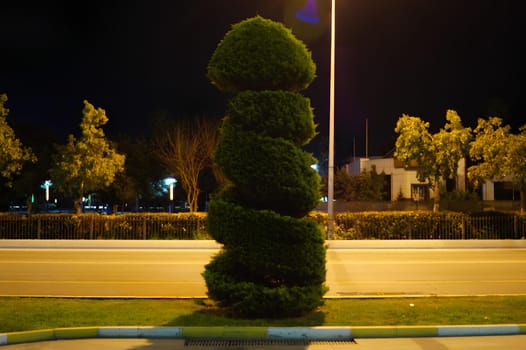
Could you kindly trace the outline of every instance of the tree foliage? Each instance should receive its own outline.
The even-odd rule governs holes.
[[[335,198],[350,201],[377,201],[384,200],[386,195],[384,188],[385,188],[385,172],[378,174],[375,166],[373,166],[370,172],[364,170],[361,174],[351,175],[343,168],[337,169],[334,180],[334,190]]]
[[[8,99],[6,94],[0,94],[0,174],[6,181],[7,186],[11,186],[12,182],[13,176],[19,174],[25,162],[36,162],[36,157],[29,147],[24,147],[21,141],[16,136],[14,131],[7,122],[7,117],[9,113],[9,109],[5,105]]]
[[[434,186],[434,211],[439,211],[440,195],[440,179],[455,178],[458,167],[458,161],[468,155],[471,138],[471,129],[462,125],[460,116],[453,110],[448,110],[446,114],[446,124],[439,132],[432,134],[429,130],[429,123],[415,117],[404,114],[397,122],[395,130],[399,135],[396,141],[395,157],[408,165],[410,161],[415,161],[417,165],[417,179],[422,182],[428,182]]]
[[[73,196],[75,209],[78,214],[81,210],[80,203],[82,198],[85,194],[105,188],[111,185],[115,179],[116,175],[124,170],[125,156],[117,152],[110,142],[106,139],[102,126],[108,122],[105,110],[101,108],[96,108],[85,99],[83,111],[83,117],[80,124],[81,134],[79,139],[69,134],[67,145],[57,145],[57,153],[54,158],[55,165],[51,170],[51,177],[57,191]]]
[[[189,120],[181,119],[170,125],[166,126],[157,132],[155,143],[156,143],[156,152],[160,160],[170,174],[176,177],[187,194],[187,201],[191,212],[198,211],[198,200],[201,190],[199,184],[199,176],[204,169],[213,166],[212,161],[212,155],[216,146],[218,137],[219,126],[214,120],[208,119],[200,118],[195,120]]]
[[[114,181],[110,187],[98,192],[99,198],[105,202],[112,204],[112,213],[118,212],[119,206],[124,211],[139,211],[141,206],[146,206],[151,203],[155,195],[152,184],[159,179],[160,175],[164,171],[157,158],[156,153],[150,141],[143,137],[133,138],[133,139],[126,135],[120,135],[117,140],[117,148],[118,152],[124,154],[126,158],[126,163],[124,171],[117,173]]]
[[[316,159],[300,148],[316,135],[310,100],[297,92],[308,86],[313,78],[315,66],[306,47],[281,24],[257,16],[235,24],[218,46],[209,63],[208,74],[212,83],[222,90],[235,93],[229,103],[213,159],[228,180],[220,192],[213,196],[209,207],[208,228],[213,238],[223,244],[223,250],[207,265],[204,274],[209,297],[235,313],[251,317],[261,316],[276,317],[300,314],[312,310],[322,304],[322,297],[325,292],[325,251],[323,235],[319,225],[303,217],[319,204],[319,175],[310,167]]]
[[[111,186],[115,195],[116,199],[123,203],[134,203],[133,211],[139,211],[139,199],[151,197],[151,184],[155,179],[160,169],[152,151],[151,145],[145,138],[138,138],[132,139],[127,138],[125,139],[120,139],[118,145],[118,149],[126,155],[126,166],[125,171],[117,174],[117,179]]]
[[[526,207],[526,124],[521,127],[518,134],[513,134],[509,125],[502,126],[502,119],[498,117],[491,117],[487,119],[479,118],[477,126],[474,131],[475,135],[475,139],[471,143],[469,152],[471,158],[476,164],[468,168],[468,178],[473,182],[475,186],[479,186],[485,179],[497,180],[508,177],[519,187],[521,202],[521,211],[524,211]]]

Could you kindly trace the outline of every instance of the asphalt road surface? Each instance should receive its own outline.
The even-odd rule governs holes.
[[[115,248],[12,248],[0,249],[0,296],[35,296],[173,298],[206,296],[206,287],[201,274],[211,257],[218,252],[217,248],[135,248],[131,249]],[[521,248],[509,249],[349,249],[341,248],[327,251],[327,283],[330,289],[326,296],[330,297],[363,296],[478,295],[509,295],[526,294],[526,249]]]
[[[371,250],[329,250],[327,254],[327,282],[330,288],[329,296],[376,295],[487,295],[510,294],[526,294],[526,250],[474,249],[375,249]]]

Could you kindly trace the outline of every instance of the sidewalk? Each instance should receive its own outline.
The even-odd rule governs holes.
[[[432,338],[401,338],[379,339],[358,339],[357,344],[351,343],[327,342],[313,342],[306,345],[249,345],[223,346],[187,346],[183,340],[171,339],[92,339],[70,340],[60,340],[37,343],[20,344],[6,346],[6,350],[89,350],[95,349],[106,350],[183,350],[202,349],[215,350],[219,349],[256,350],[276,350],[280,349],[297,350],[334,350],[338,349],[375,350],[442,350],[447,349],[482,350],[523,349],[526,342],[526,336],[522,335],[509,336],[467,337]]]
[[[215,345],[185,345],[184,340],[170,339],[97,339],[63,340],[21,344],[6,346],[6,350],[90,350],[94,349],[107,350],[216,350],[234,349],[239,350],[280,350],[284,349],[291,350],[338,350],[342,349],[371,350],[429,350],[436,349],[488,350],[515,349],[523,349],[526,342],[526,335],[518,336],[501,336],[467,337],[419,338],[394,338],[358,339],[356,344],[348,342],[311,342],[300,345],[291,344],[283,345],[250,344],[238,343],[230,345],[219,344]]]

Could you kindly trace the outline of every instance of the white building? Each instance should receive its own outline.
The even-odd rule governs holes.
[[[424,200],[433,198],[433,191],[427,183],[419,182],[416,176],[417,172],[415,167],[415,163],[411,164],[406,168],[402,162],[394,158],[371,157],[373,158],[356,158],[350,163],[346,165],[346,169],[349,174],[359,174],[365,171],[370,171],[374,165],[378,174],[383,172],[388,176],[390,187],[390,199],[394,201],[399,198],[418,200]],[[465,159],[460,159],[458,166],[457,175],[455,181],[455,188],[458,190],[466,190],[466,166]]]
[[[519,189],[514,186],[511,176],[508,176],[503,178],[492,180],[484,180],[481,187],[482,192],[481,193],[482,199],[487,201],[500,200],[518,200],[520,197]]]

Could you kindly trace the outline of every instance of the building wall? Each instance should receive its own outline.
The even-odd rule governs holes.
[[[467,183],[466,185],[467,179],[466,166],[466,162],[465,158],[463,158],[458,162],[458,166],[456,180],[456,189],[458,190],[465,191],[467,188]]]
[[[486,179],[482,185],[482,199],[485,200],[494,200],[494,182]]]
[[[418,182],[416,169],[407,169],[399,165],[394,158],[355,158],[352,162],[347,165],[346,169],[349,174],[359,174],[364,171],[370,171],[373,165],[376,166],[376,171],[379,173],[383,172],[387,175],[391,175],[391,196],[392,200],[398,199],[401,193],[403,198],[410,199],[414,199],[412,191],[412,185],[424,185],[427,183]],[[465,190],[466,181],[465,180],[465,161],[463,158],[459,163],[456,182],[457,189],[461,190]],[[429,197],[433,199],[433,192],[431,188],[429,188]]]
[[[486,201],[501,200],[513,200],[521,198],[519,193],[518,193],[518,189],[514,189],[511,175],[503,178],[492,180],[485,180],[482,185],[482,199]],[[502,198],[503,195],[502,190],[503,187],[508,187],[508,191],[509,197],[505,198]],[[516,199],[514,193],[514,191],[517,191]]]

